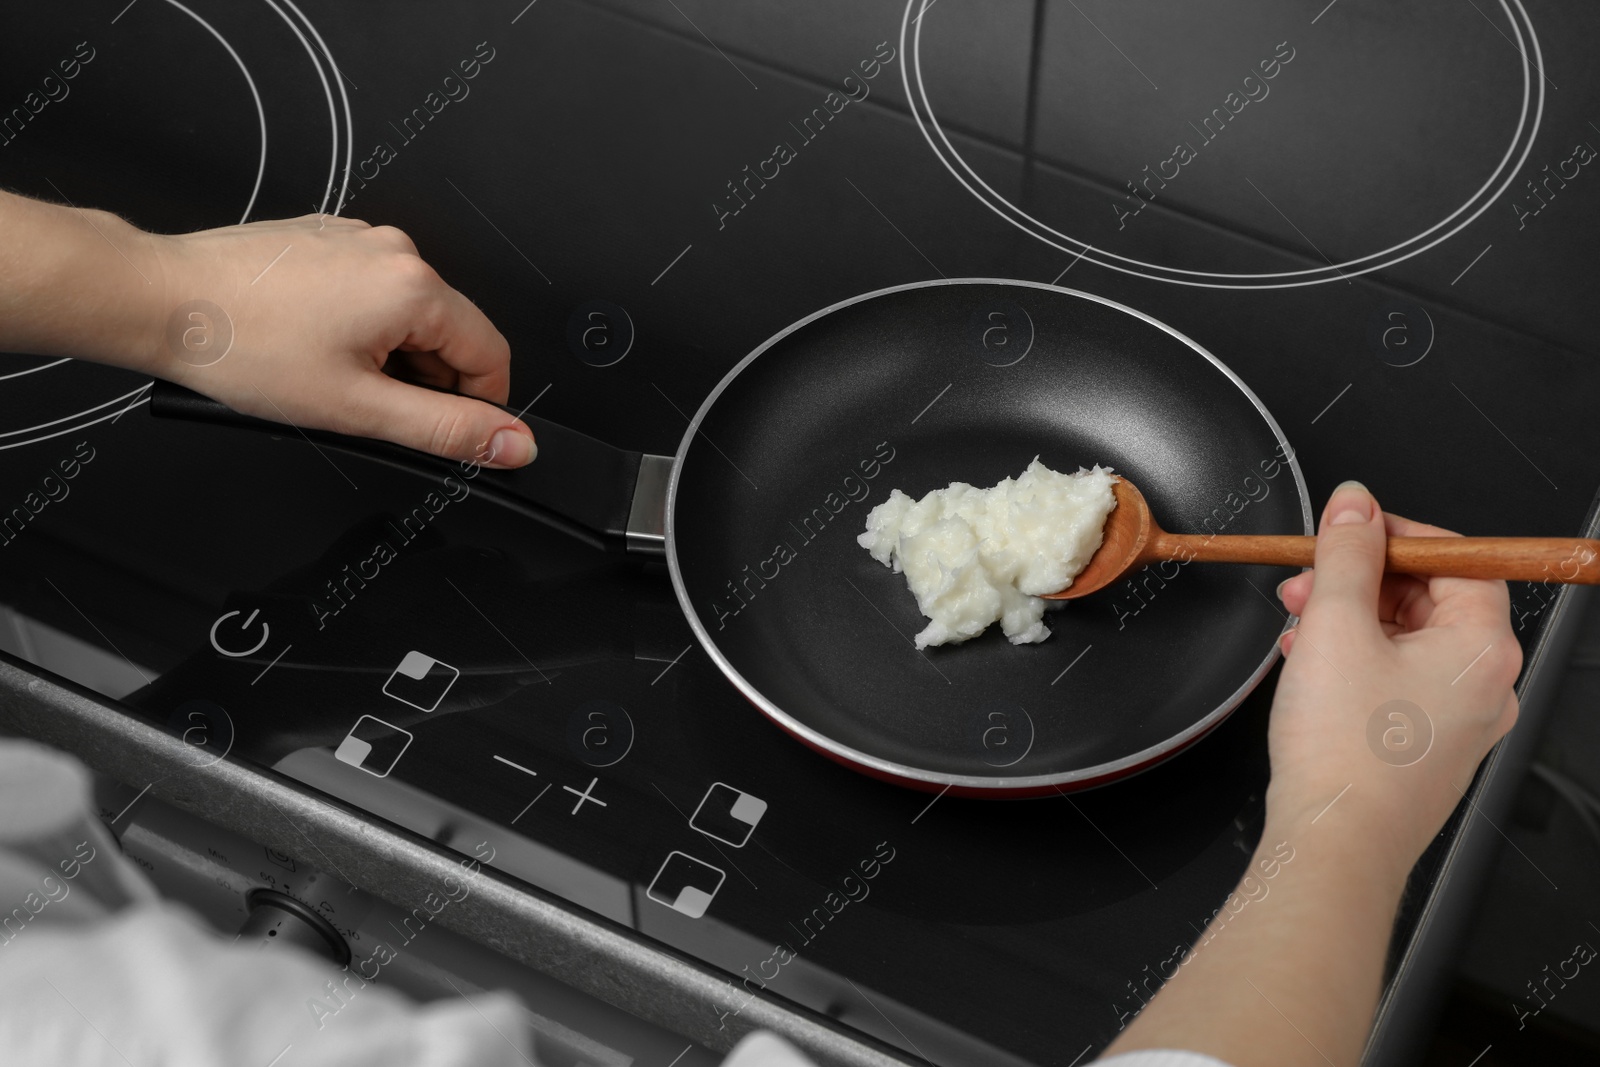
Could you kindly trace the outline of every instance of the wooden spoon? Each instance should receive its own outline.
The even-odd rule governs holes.
[[[1102,544],[1067,589],[1044,596],[1048,599],[1077,599],[1099,590],[1153,562],[1168,560],[1310,566],[1314,562],[1315,537],[1306,536],[1169,534],[1158,526],[1142,493],[1124,476],[1113,485],[1116,505],[1104,524]],[[1441,576],[1600,585],[1600,540],[1571,538],[1496,537],[1390,537],[1387,542],[1386,571],[1422,576]]]

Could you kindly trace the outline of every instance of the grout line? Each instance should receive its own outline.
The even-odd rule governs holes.
[[[1024,109],[1021,188],[1019,198],[1019,205],[1026,211],[1031,201],[1035,160],[1036,135],[1042,42],[1045,14],[1045,0],[1034,0],[1027,86]]]

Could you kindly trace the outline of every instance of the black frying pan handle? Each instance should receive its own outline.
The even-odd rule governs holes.
[[[255,429],[286,437],[302,435],[316,444],[428,476],[453,474],[484,499],[607,548],[626,547],[629,551],[663,555],[665,488],[672,459],[626,451],[542,418],[522,416],[537,440],[538,456],[532,464],[512,471],[481,468],[472,463],[447,460],[387,442],[317,430],[301,430],[239,413],[216,400],[164,381],[155,382],[148,407],[154,416]]]

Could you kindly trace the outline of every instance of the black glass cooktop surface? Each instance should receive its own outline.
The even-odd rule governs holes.
[[[151,229],[175,231],[326,210],[396,225],[506,333],[514,352],[512,403],[624,448],[670,455],[698,405],[739,358],[794,321],[858,293],[938,277],[1014,278],[1073,287],[1127,304],[1189,335],[1237,373],[1281,424],[1317,503],[1343,478],[1358,477],[1391,509],[1470,533],[1579,534],[1600,474],[1590,406],[1600,384],[1588,324],[1600,179],[1589,172],[1600,136],[1584,110],[1596,13],[1566,4],[1158,5],[971,0],[809,4],[557,0],[387,4],[113,0],[9,11],[0,94],[0,179],[12,190],[114,210]],[[225,711],[237,757],[273,767],[461,849],[488,838],[505,871],[725,970],[724,1020],[765,987],[936,1062],[1071,1064],[1108,1043],[1231,891],[1260,835],[1272,674],[1219,729],[1163,766],[1106,788],[1045,800],[990,802],[908,791],[837,766],[784,735],[747,705],[694,642],[662,565],[633,562],[420,477],[284,437],[150,418],[138,375],[17,354],[0,362],[3,601],[31,634],[75,637],[130,668],[103,687],[157,722]],[[1542,633],[1550,588],[1516,584],[1512,608],[1525,643]],[[1124,614],[1126,640],[1163,607],[1160,593],[1084,606]],[[1066,672],[1039,707],[1070,708],[1074,677]],[[1424,891],[1439,874],[1436,849],[1415,876]]]

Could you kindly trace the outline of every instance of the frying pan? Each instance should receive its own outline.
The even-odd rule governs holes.
[[[698,408],[673,458],[624,452],[545,420],[527,417],[540,445],[536,463],[517,471],[475,470],[380,442],[311,433],[329,445],[409,468],[454,467],[480,496],[599,543],[665,557],[677,598],[703,648],[730,682],[768,719],[808,747],[864,773],[913,788],[975,796],[1034,796],[1101,785],[1149,768],[1193,744],[1223,721],[1272,667],[1287,620],[1272,591],[1289,569],[1155,565],[1117,586],[1046,613],[1052,636],[1038,645],[1011,646],[997,629],[962,644],[917,651],[911,637],[926,624],[902,578],[874,561],[856,542],[871,508],[896,487],[915,497],[956,480],[983,486],[1020,473],[1036,455],[1057,471],[1104,463],[1134,480],[1166,527],[1187,533],[1312,533],[1312,513],[1301,470],[1281,429],[1243,381],[1197,343],[1138,311],[1090,294],[1026,282],[956,278],[870,292],[817,312],[766,341],[732,369]],[[194,394],[163,385],[152,398],[153,413],[274,429]]]

